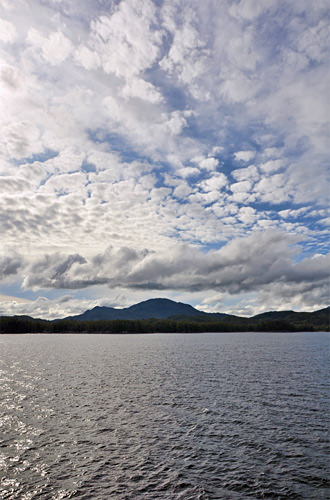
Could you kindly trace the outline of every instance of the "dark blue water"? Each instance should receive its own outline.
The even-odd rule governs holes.
[[[329,499],[328,386],[329,333],[221,333],[217,334],[103,335],[0,335],[1,402],[0,499],[6,499],[145,499],[293,499]]]

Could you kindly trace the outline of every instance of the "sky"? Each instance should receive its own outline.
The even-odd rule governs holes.
[[[329,190],[329,91],[330,1],[324,0],[136,0],[0,0],[0,315],[24,314],[49,319],[80,313],[95,306],[125,307],[150,298],[163,297],[191,304],[206,312],[221,312],[249,316],[270,310],[317,310],[329,305]]]

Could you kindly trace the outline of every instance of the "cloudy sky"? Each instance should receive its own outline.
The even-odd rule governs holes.
[[[96,305],[123,307],[149,298],[164,297],[192,304],[203,310],[249,315],[273,309],[315,310],[329,305],[328,169],[329,149],[329,0],[121,0],[0,0],[0,314],[28,314],[36,317],[53,318],[81,312]]]

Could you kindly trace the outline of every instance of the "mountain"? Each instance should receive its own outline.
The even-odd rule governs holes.
[[[107,320],[108,321],[120,319],[125,320],[168,319],[179,321],[211,322],[224,321],[232,325],[239,325],[243,328],[249,325],[252,327],[267,322],[288,323],[293,324],[300,328],[308,324],[318,327],[324,327],[329,324],[330,307],[321,310],[312,312],[277,311],[272,311],[256,315],[250,318],[241,317],[220,313],[206,313],[198,310],[190,305],[162,298],[156,298],[147,300],[123,309],[118,309],[110,307],[100,307],[98,306],[79,315],[67,317],[66,320],[85,321]]]
[[[312,312],[306,312],[284,311],[273,311],[262,313],[251,318],[252,320],[263,321],[283,321],[291,323],[300,328],[304,326],[304,324],[312,324],[316,328],[330,325],[330,307],[328,307],[323,309]]]
[[[61,333],[76,332],[93,333],[97,332],[108,333],[124,333],[191,332],[204,332],[259,331],[263,332],[270,331],[330,331],[330,307],[313,312],[271,311],[248,318],[219,313],[205,313],[196,309],[189,305],[172,301],[168,299],[151,299],[121,310],[109,307],[96,307],[80,315],[51,321],[32,318],[28,316],[0,316],[0,333]]]
[[[123,309],[118,309],[110,307],[100,307],[98,306],[79,315],[66,318],[81,321],[106,320],[113,320],[118,319],[133,320],[154,318],[159,319],[173,318],[177,319],[185,318],[212,317],[212,319],[221,319],[227,315],[219,313],[210,315],[196,309],[190,305],[161,298],[154,299],[150,299]]]

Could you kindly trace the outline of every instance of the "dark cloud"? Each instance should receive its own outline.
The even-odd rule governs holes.
[[[51,255],[47,255],[38,261],[29,266],[26,271],[26,276],[23,282],[23,286],[26,288],[81,288],[81,280],[79,280],[79,285],[71,278],[69,276],[74,266],[79,267],[87,262],[85,258],[78,254],[74,254],[67,256],[56,253]]]
[[[270,290],[277,295],[283,291],[289,295],[305,293],[313,295],[318,288],[323,290],[329,278],[330,256],[319,255],[296,262],[299,255],[298,237],[291,236],[283,233],[269,231],[261,233],[255,233],[245,238],[233,240],[219,250],[204,253],[199,249],[186,245],[169,248],[166,253],[139,251],[126,247],[118,248],[108,247],[106,251],[90,257],[85,257],[79,254],[66,255],[58,253],[47,255],[29,265],[25,265],[23,286],[27,289],[34,288],[78,289],[96,285],[107,285],[113,288],[140,289],[153,291],[162,290],[192,292],[216,290],[234,295],[244,293],[265,291],[266,295]],[[17,273],[22,268],[22,261],[17,257],[3,259],[3,276]]]
[[[253,234],[247,238],[233,240],[221,249],[206,254],[189,247],[182,247],[173,260],[157,256],[146,258],[137,271],[133,270],[127,277],[126,286],[146,288],[157,288],[182,290],[187,291],[216,290],[225,291],[231,294],[238,294],[245,292],[258,291],[261,287],[274,283],[299,282],[309,282],[316,286],[329,276],[329,256],[323,256],[306,259],[300,263],[294,263],[299,249],[292,245],[297,242],[298,238],[283,233],[271,232]]]
[[[9,277],[12,276],[17,275],[19,271],[23,268],[25,261],[24,263],[24,258],[20,256],[17,254],[12,254],[14,255],[6,256],[0,256],[0,280],[4,280]]]

